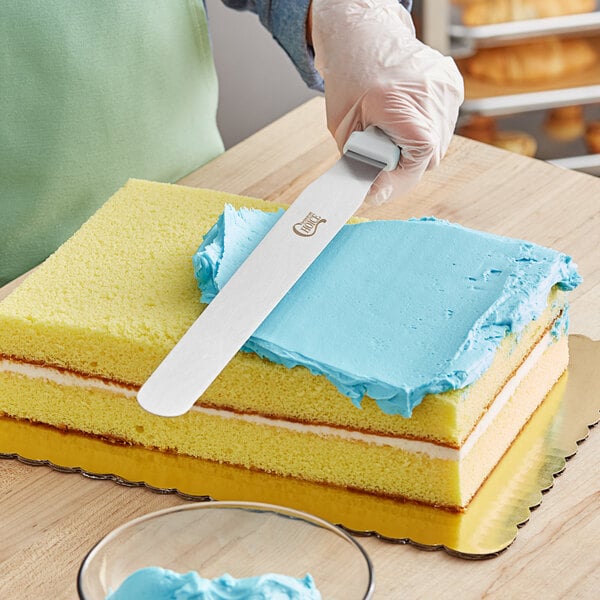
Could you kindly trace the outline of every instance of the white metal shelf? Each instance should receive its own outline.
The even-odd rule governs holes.
[[[600,154],[593,154],[589,155],[585,155],[568,157],[548,160],[549,163],[568,169],[584,172],[593,175],[600,176]]]
[[[498,116],[547,109],[576,104],[592,104],[600,101],[600,84],[587,86],[548,90],[526,93],[512,94],[465,100],[460,111],[465,114],[474,113],[490,116]]]
[[[455,16],[448,28],[448,33],[451,39],[450,50],[453,55],[464,56],[469,50],[473,51],[478,47],[498,45],[551,35],[580,35],[600,32],[600,11],[556,17],[509,22],[471,27],[460,24]]]
[[[460,7],[453,6],[450,0],[414,0],[415,11],[419,14],[422,22],[423,40],[437,49],[458,59],[471,55],[480,47],[509,44],[550,35],[579,36],[600,35],[600,0],[596,1],[596,10],[588,13],[469,27],[462,24]],[[539,123],[541,111],[559,107],[580,104],[592,111],[593,117],[597,119],[595,103],[600,107],[600,82],[595,74],[589,81],[571,81],[567,87],[546,89],[506,94],[506,89],[491,90],[487,93],[466,99],[461,108],[461,118],[474,114],[478,114],[509,119],[514,116],[528,123],[534,130]],[[564,147],[564,151],[572,151],[572,156],[547,155],[539,157],[557,165],[600,176],[600,155],[582,154],[583,146]],[[541,138],[551,153],[558,149],[546,140]]]
[[[596,121],[600,121],[600,104],[583,106],[581,117],[582,123],[582,129],[579,134],[575,133],[569,138],[565,139],[557,136],[548,125],[549,112],[542,110],[497,117],[496,124],[498,131],[523,131],[533,136],[539,145],[535,157],[559,166],[600,176],[600,154],[590,154],[586,144],[584,135],[586,124]],[[468,116],[461,115],[460,124],[468,123]]]

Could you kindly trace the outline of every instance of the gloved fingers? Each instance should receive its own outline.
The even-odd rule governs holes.
[[[424,161],[409,163],[409,166],[400,166],[393,171],[382,171],[372,185],[365,199],[365,204],[372,206],[378,206],[401,197],[406,194],[418,184],[425,172],[427,163]]]
[[[437,166],[448,149],[453,133],[464,91],[462,78],[454,61],[419,41],[416,37],[410,14],[395,0],[313,0],[312,8],[313,24],[312,36],[317,68],[324,78],[328,128],[334,136],[340,151],[353,131],[366,129],[370,125],[379,126],[402,150],[399,167],[394,174],[380,177],[370,197],[374,203],[404,193],[416,184],[426,169]]]
[[[464,92],[462,76],[452,59],[440,56],[432,62],[422,61],[423,70],[406,73],[385,72],[386,77],[372,82],[362,90],[355,88],[353,96],[342,104],[333,91],[330,95],[326,85],[326,104],[328,125],[340,149],[354,130],[362,130],[371,125],[378,125],[401,147],[428,143],[438,150],[438,160],[445,153],[451,140]],[[340,88],[344,83],[332,74],[330,84],[334,91]]]
[[[356,130],[363,130],[370,125],[375,125],[382,129],[401,149],[401,155],[398,175],[394,180],[398,189],[394,196],[404,192],[415,185],[426,169],[437,166],[446,152],[451,141],[458,109],[455,98],[456,111],[441,109],[437,99],[433,101],[426,97],[421,98],[419,92],[412,90],[406,93],[386,88],[374,87],[361,96],[342,119],[333,134],[339,147],[342,148],[350,134]],[[378,198],[382,198],[384,193],[379,193]]]

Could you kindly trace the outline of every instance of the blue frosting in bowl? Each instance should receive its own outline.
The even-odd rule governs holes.
[[[180,573],[158,567],[146,567],[133,572],[118,588],[107,596],[107,600],[250,600],[254,599],[293,600],[321,600],[321,596],[310,573],[301,579],[279,574],[266,574],[253,577],[237,579],[228,574],[212,579],[203,578],[195,571]]]

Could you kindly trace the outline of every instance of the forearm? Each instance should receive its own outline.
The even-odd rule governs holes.
[[[310,0],[222,0],[227,6],[239,10],[248,10],[257,14],[262,24],[270,33],[287,54],[305,82],[310,88],[323,90],[323,81],[320,75],[316,70],[314,64],[314,54],[312,48],[308,42],[307,31]]]
[[[312,0],[311,0],[309,4],[306,20],[306,39],[308,47],[312,47],[312,13],[311,9],[312,5]]]
[[[311,9],[312,5],[312,0],[309,3],[308,10],[306,18],[306,39],[308,46],[312,47],[312,13]],[[406,9],[410,11],[412,7],[413,0],[398,0]]]
[[[261,22],[288,55],[305,82],[310,88],[323,90],[323,81],[314,64],[314,54],[312,46],[312,35],[311,0],[221,0],[225,5],[237,10],[247,10],[257,14]],[[398,0],[400,4],[410,9],[413,0]]]

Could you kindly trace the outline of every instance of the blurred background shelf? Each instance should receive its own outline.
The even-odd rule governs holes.
[[[462,24],[459,7],[453,7],[451,11],[451,20],[448,27],[448,32],[451,42],[451,54],[462,56],[466,52],[475,48],[501,44],[551,35],[579,35],[600,32],[600,13],[598,3],[595,11],[586,13],[509,22],[476,26],[467,26]]]
[[[572,87],[542,90],[534,92],[494,95],[479,97],[466,96],[465,100],[461,109],[463,113],[474,113],[495,116],[507,115],[519,112],[527,112],[579,104],[583,105],[600,102],[600,83],[590,86]],[[467,78],[465,78],[465,86],[468,86]]]
[[[568,169],[579,171],[600,177],[600,154],[594,154],[590,155],[575,156],[559,159],[554,159],[547,161],[553,164]]]
[[[457,59],[457,63],[463,75],[465,83],[465,101],[461,109],[467,113],[498,115],[544,109],[575,104],[587,104],[600,102],[600,36],[586,38],[597,54],[598,60],[591,68],[579,73],[566,75],[556,79],[549,79],[531,84],[511,84],[499,85],[473,76],[468,73],[467,59]]]
[[[600,103],[581,107],[581,121],[577,124],[570,123],[571,129],[566,131],[554,129],[548,125],[552,115],[552,110],[536,110],[490,118],[498,132],[525,132],[535,139],[537,147],[533,155],[536,158],[547,161],[558,166],[583,172],[598,176],[600,172],[600,154],[594,154],[585,142],[585,129],[587,123],[600,121]],[[469,122],[470,115],[460,115],[458,131],[464,124]]]
[[[466,25],[463,21],[464,0],[414,0],[413,13],[419,37],[426,43],[443,53],[454,57],[463,75],[465,83],[465,100],[462,106],[457,131],[471,120],[483,117],[488,119],[499,132],[515,131],[535,140],[535,157],[563,167],[600,176],[600,154],[592,154],[584,136],[585,126],[594,121],[600,121],[600,0],[589,6],[595,9],[584,13],[488,24]],[[598,59],[589,68],[578,73],[568,72],[560,77],[546,78],[533,84],[498,84],[486,79],[474,77],[468,67],[470,58],[482,49],[539,41],[543,39],[561,39],[572,38],[585,39],[593,48]],[[584,120],[580,135],[568,141],[557,139],[548,134],[544,124],[549,117],[550,111],[571,106],[581,107]],[[535,0],[512,0],[514,8],[520,1],[525,15]],[[477,0],[493,4],[500,0]],[[559,9],[567,10],[564,5]]]

